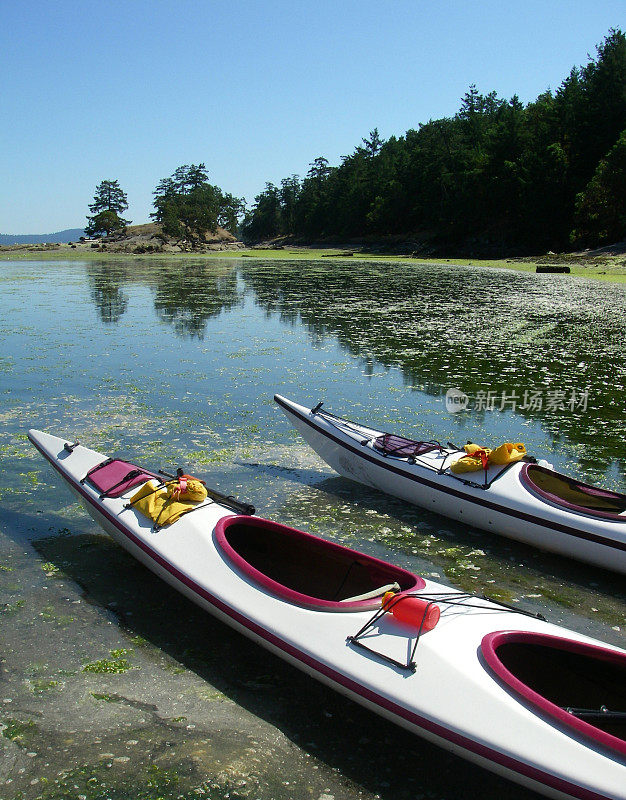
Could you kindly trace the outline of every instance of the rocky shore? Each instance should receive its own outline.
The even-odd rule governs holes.
[[[152,223],[128,227],[123,233],[92,239],[81,237],[80,241],[66,243],[43,243],[0,246],[0,252],[45,252],[63,250],[101,251],[115,253],[144,254],[157,253],[202,253],[243,249],[245,245],[225,229],[217,227],[216,231],[206,233],[199,243],[173,239],[164,235],[160,226]]]
[[[96,241],[89,241],[90,248],[125,253],[179,253],[190,252],[199,253],[217,251],[244,249],[244,244],[226,230],[218,227],[215,231],[206,232],[199,242],[192,242],[184,240],[175,240],[164,235],[160,226],[153,223],[141,225],[129,226],[123,234],[109,236]]]

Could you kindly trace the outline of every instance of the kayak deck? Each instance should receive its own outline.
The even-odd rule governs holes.
[[[337,416],[321,408],[321,403],[315,407],[315,414],[344,432],[361,438],[360,445],[370,447],[387,458],[397,459],[408,464],[416,464],[433,471],[459,480],[463,484],[488,488],[515,463],[520,466],[520,479],[525,486],[538,494],[547,502],[590,515],[624,520],[626,513],[626,494],[615,492],[581,482],[536,463],[536,459],[528,456],[506,465],[491,465],[475,474],[484,476],[484,481],[472,480],[471,473],[456,474],[450,471],[452,459],[464,457],[466,451],[448,442],[446,446],[437,441],[423,441],[404,438],[395,434],[382,432]]]
[[[375,452],[392,461],[398,461],[407,465],[416,465],[437,474],[457,481],[464,485],[483,489],[487,489],[516,463],[527,461],[534,462],[533,457],[526,457],[519,462],[512,462],[508,464],[494,464],[490,462],[486,468],[479,471],[457,474],[450,469],[453,462],[466,456],[465,450],[449,442],[445,445],[435,440],[429,441],[415,440],[373,429],[364,425],[337,416],[322,408],[321,402],[309,413],[325,421],[330,427],[334,428],[357,441],[361,447]],[[275,395],[275,399],[286,411],[291,409],[284,405],[285,399]]]

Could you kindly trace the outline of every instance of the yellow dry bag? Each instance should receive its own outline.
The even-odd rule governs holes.
[[[154,522],[156,528],[172,524],[184,514],[194,508],[207,497],[207,491],[202,482],[192,476],[182,475],[176,480],[170,481],[162,488],[150,481],[143,485],[130,500],[129,504]]]
[[[475,471],[482,469],[486,470],[490,465],[503,466],[518,461],[526,455],[526,449],[523,443],[510,443],[506,442],[493,450],[471,443],[464,446],[466,454],[450,465],[451,472],[458,474]]]

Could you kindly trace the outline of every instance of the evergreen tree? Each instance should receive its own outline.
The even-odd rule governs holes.
[[[326,211],[328,194],[326,190],[326,185],[333,171],[325,157],[318,155],[310,165],[307,175],[302,184],[295,213],[297,231],[307,236],[318,236],[323,235],[328,227],[328,215]]]
[[[128,208],[127,197],[119,185],[117,180],[104,180],[97,186],[93,204],[88,205],[92,216],[87,216],[87,224],[85,231],[88,236],[94,236],[109,235],[114,232],[123,231],[131,221],[123,219],[120,215]]]
[[[291,177],[282,179],[279,191],[280,207],[280,233],[284,235],[291,234],[295,231],[295,222],[296,208],[301,189],[301,183],[298,175],[292,175]]]
[[[242,227],[244,238],[254,241],[273,239],[280,234],[281,212],[279,190],[273,183],[267,182],[263,191],[255,197],[253,210],[245,217]]]
[[[180,240],[185,240],[194,245],[204,240],[207,234],[215,232],[219,224],[234,234],[246,201],[222,192],[220,188],[209,183],[205,164],[197,164],[185,165],[177,168],[171,177],[161,180],[154,191],[154,203],[155,211],[150,215],[162,228],[164,234]]]
[[[584,191],[578,194],[576,201],[576,227],[571,238],[574,245],[602,245],[626,239],[626,130],[624,130],[617,142],[604,159],[600,161],[595,173]]]

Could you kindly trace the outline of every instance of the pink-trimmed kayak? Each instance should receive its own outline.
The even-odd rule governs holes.
[[[451,445],[407,440],[336,416],[324,410],[321,403],[312,410],[276,394],[275,400],[290,422],[321,458],[341,475],[455,520],[550,551],[626,574],[626,496],[577,481],[539,464],[524,459],[507,467],[490,466],[487,472],[452,474],[449,466],[465,453]]]
[[[128,502],[138,487],[158,474],[33,429],[28,438],[77,495],[96,522],[132,555],[202,608],[297,667],[399,725],[479,765],[551,797],[584,800],[624,800],[626,785],[626,652],[485,599],[455,591],[370,556],[277,523],[232,511],[245,506],[225,497],[223,503],[207,500],[172,524],[158,530]],[[381,611],[381,595],[391,589],[430,609],[436,603],[441,613],[435,628],[422,634]]]

